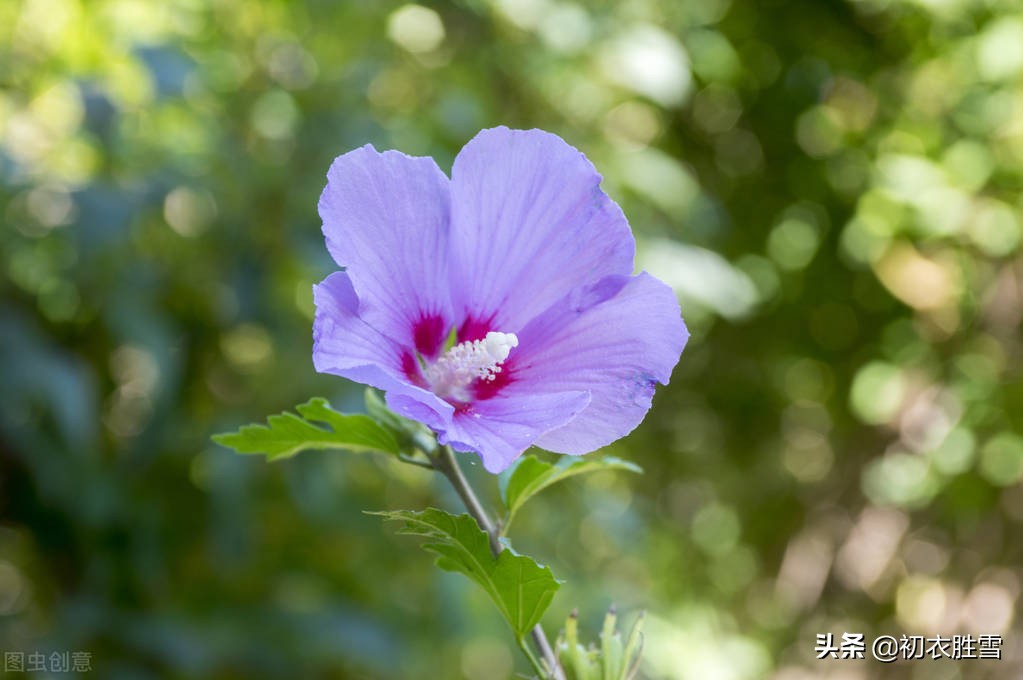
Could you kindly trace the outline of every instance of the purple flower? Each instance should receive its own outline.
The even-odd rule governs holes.
[[[521,131],[501,127],[482,131],[459,152],[449,180],[432,160],[364,146],[335,159],[318,206],[328,249],[343,270],[332,274],[314,288],[315,308],[313,359],[316,369],[385,390],[389,408],[430,427],[443,445],[479,453],[487,470],[501,472],[531,445],[566,454],[584,454],[614,441],[635,429],[649,409],[656,381],[666,384],[688,337],[674,294],[665,284],[645,273],[632,276],[635,244],[622,210],[599,189],[601,178],[583,154],[552,134],[537,130]]]

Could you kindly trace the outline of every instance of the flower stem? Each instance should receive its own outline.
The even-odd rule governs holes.
[[[433,467],[444,475],[455,489],[469,513],[477,522],[487,535],[492,553],[496,557],[504,547],[500,544],[497,526],[483,507],[471,486],[461,470],[450,446],[438,447],[430,456]],[[531,631],[532,639],[549,671],[545,670],[522,639],[517,640],[519,645],[542,679],[565,680],[565,676],[550,645],[542,626],[539,622]]]
[[[434,469],[433,463],[419,460],[406,454],[403,453],[398,456],[400,461],[408,464],[413,465],[427,469]]]
[[[502,547],[498,539],[496,526],[482,505],[458,464],[453,451],[449,446],[443,446],[438,448],[436,456],[433,460],[433,466],[445,476],[453,486],[469,513],[473,517],[488,536],[491,550],[495,557],[500,553]]]

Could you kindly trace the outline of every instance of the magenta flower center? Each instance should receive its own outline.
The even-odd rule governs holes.
[[[460,343],[453,346],[435,361],[424,366],[422,374],[432,391],[439,396],[450,401],[469,402],[472,398],[469,388],[479,381],[491,383],[495,381],[512,349],[518,345],[518,339],[515,334],[490,331],[484,338]]]

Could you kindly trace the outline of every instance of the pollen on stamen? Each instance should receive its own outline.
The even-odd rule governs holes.
[[[507,359],[512,349],[518,345],[518,338],[514,333],[488,332],[484,338],[478,340],[462,342],[450,349],[434,363],[425,368],[424,375],[434,392],[439,395],[464,400],[468,400],[467,387],[476,380],[492,382],[502,370],[501,364]]]

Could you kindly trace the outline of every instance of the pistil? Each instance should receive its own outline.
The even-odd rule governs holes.
[[[492,382],[502,370],[502,365],[519,341],[514,333],[488,332],[484,338],[478,340],[462,342],[452,347],[435,362],[425,367],[423,373],[433,392],[439,396],[460,401],[470,401],[468,389],[476,380]]]

